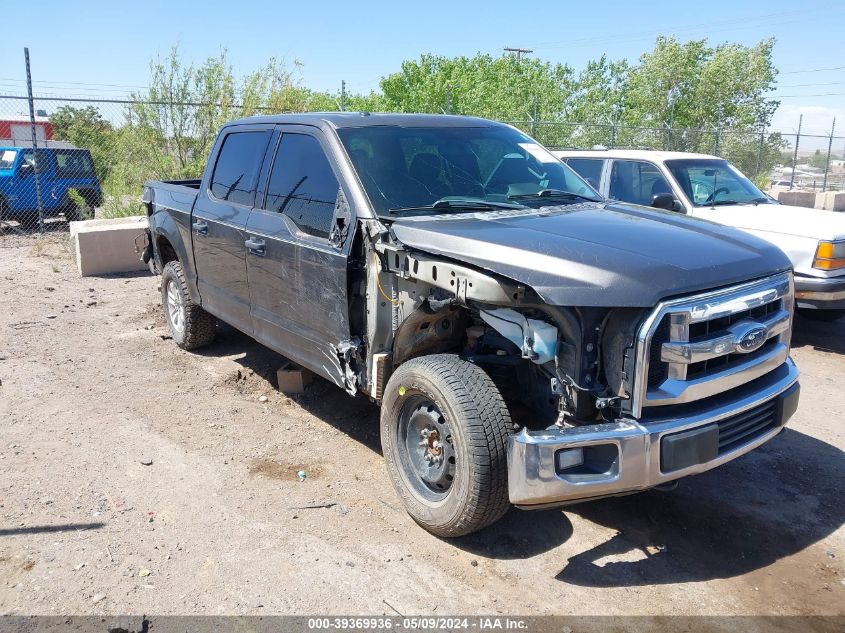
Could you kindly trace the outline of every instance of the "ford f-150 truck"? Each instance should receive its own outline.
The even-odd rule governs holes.
[[[162,275],[162,304],[174,341],[186,350],[212,343],[218,318],[351,393],[365,394],[379,404],[382,447],[390,477],[410,516],[441,537],[464,535],[497,521],[509,507],[536,508],[634,492],[714,468],[763,444],[779,433],[798,405],[798,373],[789,355],[794,299],[790,260],[771,243],[733,229],[663,211],[604,201],[585,181],[536,142],[511,126],[481,119],[455,116],[336,113],[255,117],[228,123],[220,132],[201,180],[146,183],[142,196],[150,221],[144,259]]]
[[[592,180],[595,188],[610,199],[662,208],[732,226],[771,241],[788,255],[793,263],[797,305],[802,315],[813,320],[832,321],[845,316],[845,214],[781,204],[761,191],[738,170],[722,158],[703,154],[642,150],[568,150],[552,152],[583,177]]]

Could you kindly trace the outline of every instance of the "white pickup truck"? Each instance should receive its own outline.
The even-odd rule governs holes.
[[[598,191],[607,198],[681,213],[738,228],[768,240],[783,250],[793,262],[797,305],[803,315],[817,320],[832,321],[845,315],[845,214],[781,204],[761,191],[737,169],[721,158],[701,154],[645,150],[599,150],[553,151],[555,155],[582,176]]]

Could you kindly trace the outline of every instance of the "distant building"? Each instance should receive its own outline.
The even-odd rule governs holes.
[[[5,116],[0,119],[0,145],[11,146],[30,146],[32,142],[32,136],[31,123],[29,117],[23,116]],[[39,142],[49,141],[53,139],[53,127],[48,117],[40,116],[35,116],[35,122],[36,140]]]

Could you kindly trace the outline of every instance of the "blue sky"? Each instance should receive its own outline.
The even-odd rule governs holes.
[[[30,48],[37,93],[117,96],[146,83],[149,60],[177,43],[186,58],[199,61],[225,47],[237,72],[246,73],[273,57],[301,61],[304,82],[315,89],[338,89],[343,78],[352,92],[377,88],[379,78],[397,69],[401,61],[428,52],[449,55],[472,55],[479,51],[499,54],[505,45],[532,48],[536,57],[578,67],[602,54],[632,60],[651,48],[657,34],[674,34],[682,40],[708,37],[712,44],[730,40],[748,45],[770,36],[776,36],[775,61],[782,73],[775,95],[785,95],[774,126],[787,131],[797,126],[798,113],[805,113],[805,130],[826,133],[833,115],[839,118],[839,130],[845,135],[845,58],[842,36],[845,1],[761,1],[633,2],[629,1],[516,3],[492,0],[482,3],[428,1],[419,3],[378,0],[367,2],[271,2],[264,0],[238,3],[147,0],[143,2],[42,0],[35,4],[20,1],[3,3],[4,25],[0,49],[0,94],[24,92],[23,46]]]

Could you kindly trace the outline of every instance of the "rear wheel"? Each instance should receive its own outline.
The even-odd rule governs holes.
[[[482,529],[500,519],[509,508],[507,481],[507,440],[510,418],[505,404],[495,384],[482,369],[453,355],[442,354],[412,359],[399,367],[387,383],[381,411],[381,440],[388,471],[394,485],[412,519],[437,536],[456,537]]]
[[[174,341],[183,349],[190,350],[204,346],[212,342],[215,336],[216,324],[215,318],[192,301],[181,265],[178,261],[171,261],[166,264],[162,272],[162,304],[169,330]]]
[[[824,322],[833,322],[845,316],[845,310],[836,310],[816,309],[798,308],[798,314],[804,318],[815,321]]]
[[[82,210],[75,204],[71,203],[71,205],[67,207],[64,212],[65,219],[69,222],[74,221],[78,221],[82,220]]]
[[[64,205],[64,216],[67,221],[77,221],[89,219],[94,217],[95,204],[93,204],[93,194],[88,191],[84,190],[77,193],[80,195],[72,197],[69,194]]]

